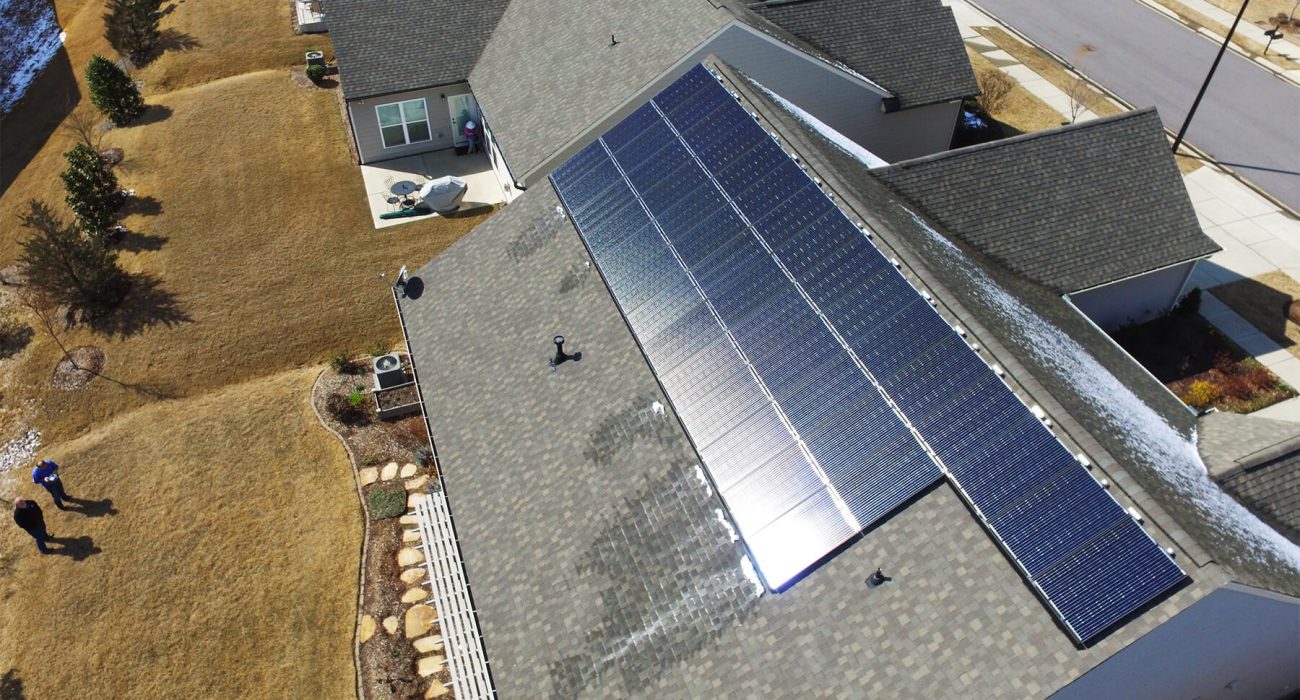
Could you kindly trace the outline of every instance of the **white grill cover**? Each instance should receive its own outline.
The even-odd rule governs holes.
[[[458,208],[467,190],[467,182],[453,176],[445,176],[428,181],[419,191],[420,198],[433,209],[439,212],[452,211]]]

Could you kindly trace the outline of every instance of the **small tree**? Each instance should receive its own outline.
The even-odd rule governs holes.
[[[129,58],[138,63],[157,47],[160,39],[159,24],[162,14],[158,9],[159,0],[109,0],[105,7],[109,11],[103,15],[105,26],[105,37],[118,53]]]
[[[121,126],[140,116],[144,110],[143,101],[136,86],[122,69],[102,56],[94,55],[88,65],[86,78],[89,92],[92,103],[116,125]]]
[[[99,127],[99,118],[92,109],[84,105],[76,108],[71,111],[61,127],[63,131],[74,138],[77,143],[85,145],[98,153],[103,149],[104,133]]]
[[[102,246],[106,244],[110,229],[116,222],[115,212],[120,204],[119,186],[115,175],[105,168],[103,160],[97,152],[85,144],[78,144],[64,154],[69,167],[60,174],[66,188],[66,202],[75,215],[78,228],[87,236]]]
[[[83,236],[74,228],[58,218],[46,203],[31,199],[26,210],[19,218],[23,226],[33,234],[21,243],[22,252],[18,261],[30,288],[53,304],[66,305],[72,310],[94,315],[106,312],[116,307],[125,296],[129,280],[117,261],[117,256],[94,241]]]

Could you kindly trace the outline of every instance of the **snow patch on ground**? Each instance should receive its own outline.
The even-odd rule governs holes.
[[[1300,548],[1250,512],[1211,480],[1194,442],[1195,436],[1185,437],[1131,391],[1070,336],[1038,315],[969,262],[964,253],[915,214],[904,209],[942,248],[942,252],[980,292],[986,303],[1004,317],[1020,336],[1013,340],[1037,355],[1039,361],[1054,368],[1061,375],[1074,378],[1074,386],[1098,411],[1117,434],[1132,442],[1135,452],[1148,455],[1168,484],[1199,512],[1202,518],[1229,539],[1244,543],[1246,548],[1235,547],[1239,556],[1254,558],[1270,566],[1288,567],[1296,576],[1300,576]]]
[[[0,474],[28,462],[35,454],[41,443],[39,430],[29,429],[21,435],[0,447]]]
[[[759,84],[759,88],[790,114],[830,141],[843,151],[869,168],[885,167],[888,163],[793,103]]]
[[[66,36],[59,27],[52,3],[28,0],[0,0],[0,113],[7,113],[26,92],[29,86],[60,49]]]

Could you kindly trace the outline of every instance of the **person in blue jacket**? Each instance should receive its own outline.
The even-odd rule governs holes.
[[[57,508],[62,510],[66,509],[63,503],[64,499],[74,499],[65,490],[57,471],[59,467],[54,461],[46,459],[37,464],[32,473],[32,482],[41,485],[50,494]]]

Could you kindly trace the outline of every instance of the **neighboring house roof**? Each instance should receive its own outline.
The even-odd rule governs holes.
[[[466,81],[509,0],[425,0],[419,3],[366,0],[325,0],[331,43],[340,68],[343,97],[352,100]]]
[[[1057,292],[1075,292],[1214,253],[1221,248],[1202,232],[1154,108],[936,154],[874,170],[872,174],[912,201],[954,235],[1006,267]]]
[[[980,92],[951,9],[934,0],[771,0],[752,4],[750,10],[811,45],[819,51],[894,93],[903,109],[968,97]]]
[[[590,131],[596,122],[614,112],[733,18],[734,14],[705,0],[657,0],[653,2],[557,2],[553,0],[513,0],[501,19],[492,38],[469,77],[474,94],[513,174],[520,178],[572,141]]]
[[[1231,494],[1265,521],[1296,542],[1300,542],[1300,423],[1218,412],[1200,418],[1198,429],[1198,446],[1212,476]]]

